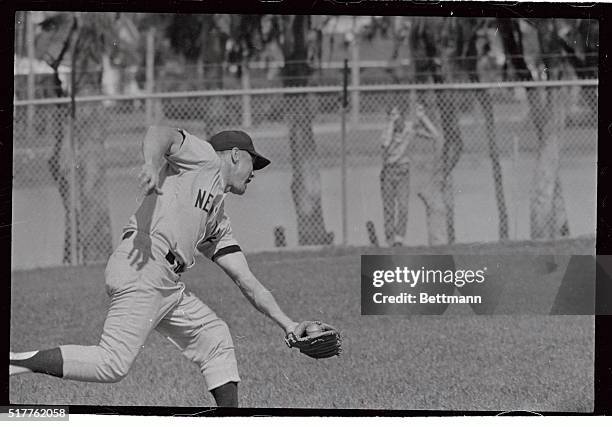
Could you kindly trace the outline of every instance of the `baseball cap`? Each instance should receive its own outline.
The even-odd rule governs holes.
[[[241,150],[244,150],[250,153],[253,158],[253,169],[258,170],[263,168],[270,164],[270,160],[255,151],[251,137],[245,132],[238,130],[229,130],[225,131],[222,131],[212,136],[209,141],[210,143],[216,151],[221,151],[230,150],[235,147]]]

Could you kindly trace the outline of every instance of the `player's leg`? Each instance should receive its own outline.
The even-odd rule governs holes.
[[[409,165],[402,165],[398,171],[397,176],[397,182],[396,186],[397,192],[397,211],[394,246],[402,246],[406,234],[408,217],[408,212],[410,189]]]
[[[58,377],[63,377],[63,360],[59,348],[56,348],[48,350],[23,352],[19,353],[15,352],[10,352],[9,356],[10,360],[9,369],[9,375],[16,375],[26,373],[42,373]]]
[[[167,338],[181,350],[184,356],[198,366],[204,378],[207,388],[212,394],[218,406],[238,406],[237,384],[240,380],[238,372],[233,343],[227,324],[217,317],[215,313],[192,293],[186,292],[177,306],[164,317],[159,323],[156,330]]]
[[[385,239],[388,244],[392,244],[394,234],[395,220],[395,189],[393,183],[393,173],[391,165],[384,165],[381,171],[380,176],[381,195],[382,201]]]
[[[26,373],[43,373],[73,380],[96,382],[117,382],[125,376],[150,333],[160,320],[179,300],[182,287],[174,282],[179,277],[169,270],[173,276],[163,277],[163,269],[153,263],[148,263],[139,269],[133,266],[127,253],[119,251],[111,256],[106,270],[107,288],[111,301],[99,344],[94,346],[72,345],[65,345],[47,350],[25,353],[11,353],[9,373],[12,375]]]
[[[52,349],[26,353],[11,353],[10,358],[10,366],[9,373],[12,375],[31,372],[48,374],[67,379],[95,382],[116,382],[125,377],[143,344],[159,319],[159,312],[163,312],[163,299],[155,289],[132,283],[113,295],[99,344],[94,346],[72,345],[64,345]]]
[[[229,382],[209,391],[213,396],[218,407],[238,407],[238,394],[237,390],[238,384],[237,382]]]

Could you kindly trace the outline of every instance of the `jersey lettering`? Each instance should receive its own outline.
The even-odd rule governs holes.
[[[201,208],[204,212],[208,213],[210,209],[212,201],[213,195],[212,193],[208,193],[208,196],[206,196],[207,192],[200,189],[199,188],[195,203],[195,207]]]

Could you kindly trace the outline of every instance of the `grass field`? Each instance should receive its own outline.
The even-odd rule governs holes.
[[[313,251],[262,253],[248,256],[253,272],[270,288],[283,308],[295,319],[318,318],[338,326],[345,336],[343,357],[317,362],[285,347],[281,330],[251,307],[221,270],[204,260],[182,277],[189,287],[227,322],[233,334],[242,381],[239,389],[242,407],[486,410],[585,411],[593,410],[594,317],[586,316],[507,315],[503,316],[360,316],[360,254],[390,253],[389,249],[358,248],[338,249],[331,248]],[[96,344],[103,323],[107,301],[103,281],[103,266],[55,268],[12,273],[11,349],[20,351],[71,343]],[[118,384],[94,384],[60,380],[39,374],[10,378],[10,399],[12,403],[99,405],[207,406],[213,404],[196,367],[185,361],[175,347],[154,333],[137,359],[128,377]],[[522,243],[467,245],[432,248],[404,248],[401,253],[512,254],[593,254],[595,240],[587,238],[550,243]],[[552,304],[557,289],[540,291],[541,304]],[[515,292],[531,292],[517,282]]]

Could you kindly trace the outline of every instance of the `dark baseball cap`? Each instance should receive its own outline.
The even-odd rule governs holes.
[[[263,168],[270,164],[270,160],[255,151],[251,137],[245,132],[238,130],[228,130],[226,131],[222,131],[212,136],[209,141],[210,143],[216,151],[223,151],[235,148],[249,152],[253,158],[253,169],[258,170]]]

